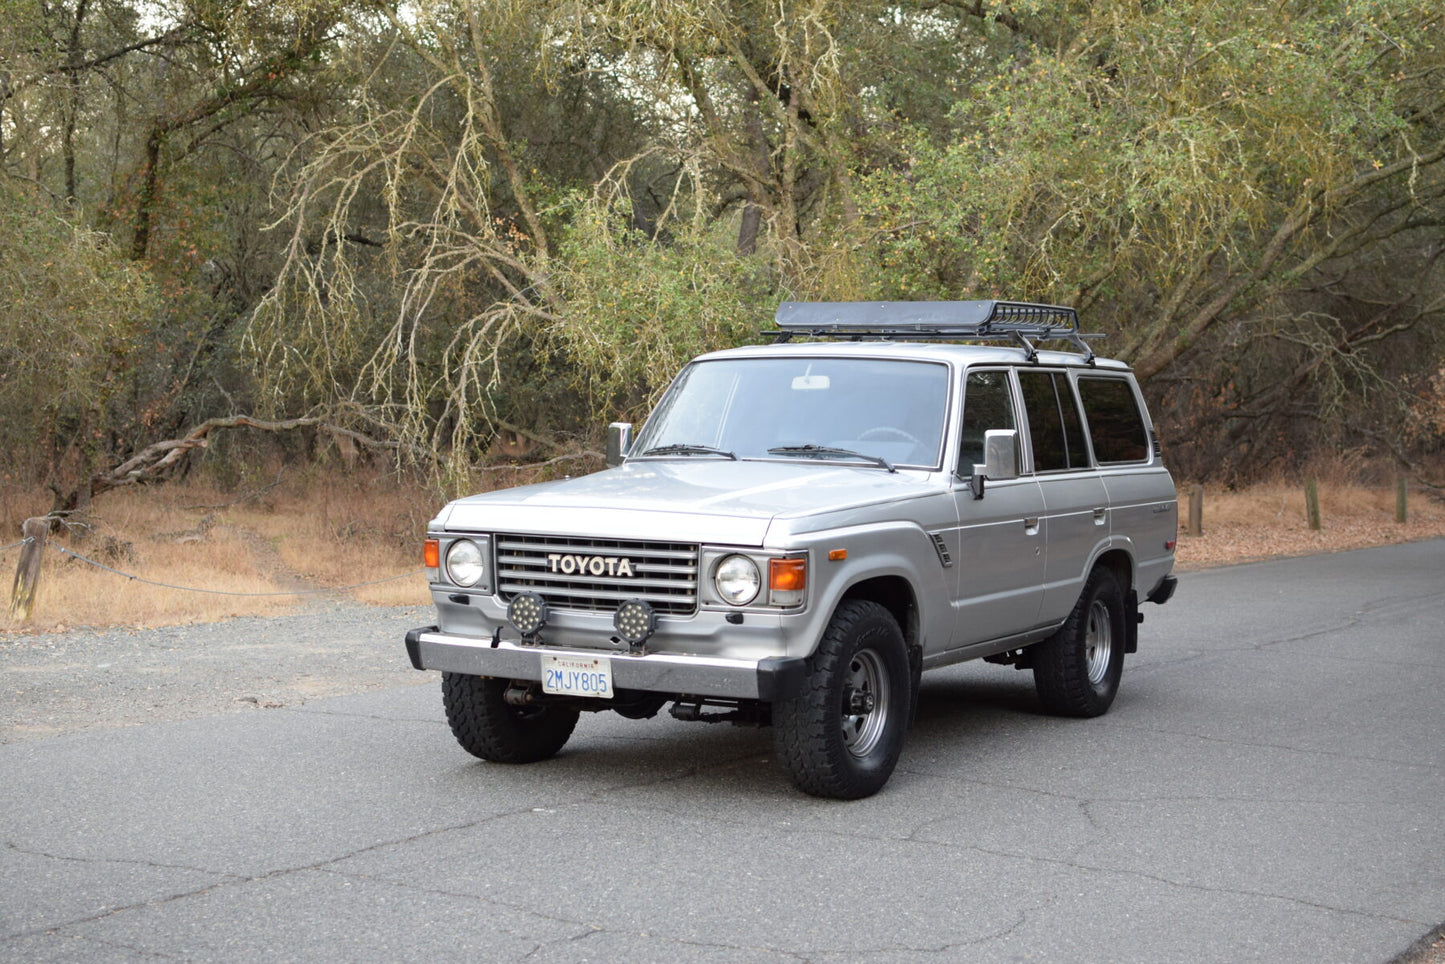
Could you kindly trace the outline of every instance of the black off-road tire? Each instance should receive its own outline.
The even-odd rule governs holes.
[[[798,789],[815,796],[838,799],[859,799],[876,793],[887,782],[900,756],[915,696],[909,659],[898,623],[886,608],[872,601],[852,600],[840,604],[809,663],[803,688],[795,698],[773,704],[774,741],[780,763]]]
[[[1095,717],[1107,712],[1116,696],[1122,674],[1126,642],[1126,606],[1123,592],[1114,573],[1104,566],[1097,566],[1090,574],[1079,599],[1067,620],[1053,636],[1030,650],[1037,693],[1045,709],[1056,716]]]
[[[502,697],[510,681],[448,672],[442,677],[443,703],[450,728],[459,744],[476,757],[490,762],[516,764],[537,762],[554,756],[568,740],[579,718],[579,709],[555,704],[523,707],[511,706]]]

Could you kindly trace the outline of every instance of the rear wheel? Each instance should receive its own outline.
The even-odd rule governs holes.
[[[568,740],[579,718],[577,708],[554,704],[514,706],[506,702],[504,695],[510,680],[444,672],[442,678],[443,701],[448,723],[459,744],[471,754],[489,762],[518,764],[535,762],[553,757]]]
[[[914,697],[910,664],[899,626],[887,608],[868,600],[849,600],[839,607],[809,663],[807,679],[797,698],[777,702],[772,709],[778,758],[798,788],[815,796],[855,800],[876,793],[888,780],[900,755]]]
[[[1050,638],[1034,647],[1031,652],[1036,689],[1045,709],[1057,715],[1092,717],[1107,713],[1116,695],[1122,673],[1126,635],[1124,595],[1113,572],[1100,565],[1093,570],[1075,607],[1062,627]]]

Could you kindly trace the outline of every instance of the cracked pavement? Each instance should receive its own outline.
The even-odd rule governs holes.
[[[925,675],[920,713],[893,779],[880,795],[854,804],[814,800],[794,792],[773,764],[768,731],[587,715],[558,759],[524,768],[481,764],[456,747],[443,721],[438,685],[398,686],[284,706],[26,739],[0,746],[0,958],[8,960],[405,960],[469,958],[502,961],[1390,961],[1445,918],[1445,541],[1188,573],[1169,606],[1150,607],[1113,711],[1096,721],[1041,716],[1028,673],[974,663]],[[395,616],[348,627],[358,651],[403,653]],[[221,626],[262,636],[282,621],[247,620]]]

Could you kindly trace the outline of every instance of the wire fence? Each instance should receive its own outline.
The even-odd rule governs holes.
[[[176,585],[124,572],[87,557],[70,549],[60,546],[51,546],[61,554],[76,559],[98,569],[115,574],[129,580],[149,585],[181,591],[218,595],[244,597],[271,597],[316,595],[342,592],[392,582],[425,572],[425,568],[419,568],[381,579],[364,582],[346,586],[301,590],[264,592],[242,592]]]
[[[26,545],[32,541],[31,537],[27,537],[16,542],[4,546],[0,546],[0,554],[11,549]]]

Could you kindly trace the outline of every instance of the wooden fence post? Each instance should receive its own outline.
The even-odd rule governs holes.
[[[1203,535],[1203,513],[1204,489],[1202,485],[1195,485],[1190,489],[1188,516],[1188,535],[1198,537]]]
[[[1396,485],[1396,492],[1395,521],[1401,524],[1408,522],[1408,491],[1407,478],[1402,475],[1397,478]]]
[[[1308,526],[1310,530],[1318,530],[1322,529],[1317,481],[1313,477],[1305,480],[1305,495]]]
[[[28,620],[32,614],[40,577],[42,557],[50,525],[50,519],[46,517],[32,517],[24,522],[22,532],[27,541],[21,552],[12,588],[12,597],[9,609],[10,615],[22,621]]]

